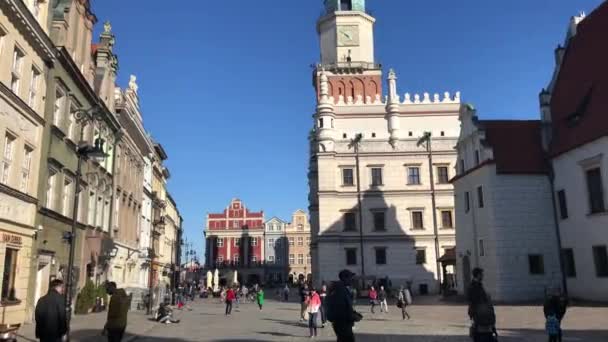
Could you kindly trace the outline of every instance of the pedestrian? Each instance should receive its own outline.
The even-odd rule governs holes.
[[[380,308],[381,312],[385,312],[388,313],[387,297],[387,293],[384,288],[384,286],[382,286],[381,285],[380,290],[378,293],[378,300],[380,304]]]
[[[353,325],[362,319],[362,315],[355,311],[352,304],[352,294],[348,288],[353,285],[352,284],[354,274],[348,270],[344,269],[338,274],[339,281],[332,284],[326,299],[327,317],[328,321],[332,322],[333,329],[337,338],[337,342],[354,342]]]
[[[127,324],[127,317],[130,304],[130,300],[123,288],[119,289],[114,281],[106,284],[106,293],[111,296],[108,308],[107,320],[104,328],[104,332],[107,336],[108,342],[120,342],[124,335]]]
[[[259,307],[260,310],[262,310],[264,302],[264,291],[262,286],[260,286],[257,292],[256,299],[257,299],[257,303]]]
[[[321,300],[319,295],[313,287],[310,292],[310,293],[307,299],[307,311],[309,319],[308,323],[310,334],[310,338],[313,338],[317,336],[317,322],[320,309],[321,305]]]
[[[408,289],[403,286],[401,286],[398,296],[398,298],[397,307],[401,309],[403,320],[405,320],[407,316],[408,321],[410,318],[410,316],[406,309],[409,304],[410,304],[411,300],[411,295],[409,295],[409,289]],[[409,300],[407,299],[410,298]]]
[[[309,294],[308,286],[306,283],[302,283],[300,289],[299,293],[300,295],[300,306],[301,304],[300,311],[300,321],[302,322],[306,322],[307,320],[307,314],[306,309],[307,311],[307,306],[306,301]]]
[[[238,285],[234,285],[235,299],[236,306],[237,310],[239,308],[242,294],[240,290],[239,289]]]
[[[470,333],[473,338],[474,342],[492,342],[497,334],[495,326],[496,320],[494,309],[490,298],[483,287],[482,281],[483,279],[483,270],[480,268],[475,268],[472,273],[473,279],[469,287],[467,294],[469,306],[468,309],[468,314],[472,322]]]
[[[544,315],[547,321],[546,324],[547,332],[550,337],[549,341],[562,342],[562,334],[561,323],[565,315],[567,308],[567,301],[563,295],[557,293],[553,293],[549,296],[548,296],[543,306]],[[551,337],[551,333],[549,331],[549,325],[551,325],[551,328],[556,329],[555,337],[552,341]]]
[[[225,298],[226,307],[225,311],[225,315],[229,315],[231,314],[233,301],[235,300],[236,296],[234,291],[232,288],[228,288],[226,291]]]
[[[321,319],[321,323],[322,323],[321,327],[324,328],[327,321],[326,315],[326,311],[325,304],[326,306],[327,289],[327,285],[323,284],[320,291],[319,295],[321,303],[320,309]]]
[[[35,319],[36,323],[35,332],[35,336],[42,342],[59,342],[66,338],[68,330],[66,322],[66,312],[64,300],[64,285],[62,280],[56,279],[51,281],[48,293],[39,299],[35,308]]]
[[[289,296],[290,290],[288,284],[285,284],[285,286],[283,290],[284,301],[287,302],[289,301]]]
[[[378,294],[374,287],[375,286],[371,286],[368,295],[371,307],[371,313],[374,314],[375,314],[375,310],[374,309],[378,302]]]

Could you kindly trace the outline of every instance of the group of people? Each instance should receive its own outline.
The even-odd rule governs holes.
[[[36,337],[42,342],[53,342],[66,341],[69,331],[67,323],[67,313],[65,303],[65,287],[62,280],[56,279],[50,282],[49,292],[38,300],[35,310],[35,320],[36,324],[35,331]],[[102,331],[103,335],[107,336],[108,342],[120,342],[124,335],[127,324],[127,317],[130,304],[130,298],[127,294],[124,289],[118,289],[115,282],[108,282],[105,287],[107,294],[111,296],[108,308],[107,320]]]
[[[248,302],[251,297],[258,304],[259,310],[263,309],[265,298],[264,288],[256,283],[253,288],[250,290],[245,286],[239,288],[238,286],[229,287],[221,290],[220,297],[221,301],[225,303],[225,315],[231,315],[232,311],[233,304],[236,304],[238,308],[241,301]]]

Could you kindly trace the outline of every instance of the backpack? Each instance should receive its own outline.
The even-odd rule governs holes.
[[[480,303],[475,307],[475,311],[473,319],[477,326],[494,326],[496,322],[496,317],[495,313],[494,308],[491,303],[483,301],[485,302]]]

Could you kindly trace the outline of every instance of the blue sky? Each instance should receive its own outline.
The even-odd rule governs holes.
[[[110,20],[117,40],[116,50],[120,60],[119,85],[126,85],[130,74],[137,74],[145,126],[165,148],[169,156],[167,163],[172,175],[169,188],[182,214],[188,240],[195,241],[199,256],[203,249],[202,231],[206,213],[222,211],[232,197],[239,197],[253,210],[264,210],[267,218],[278,216],[287,220],[297,208],[307,209],[307,133],[311,126],[315,102],[310,65],[320,60],[315,24],[322,8],[322,0],[244,0],[222,1],[200,0],[176,1],[104,0],[92,2],[98,19],[97,33],[105,20]],[[464,101],[473,103],[483,118],[536,118],[538,114],[537,94],[548,82],[554,65],[553,50],[563,40],[569,18],[582,10],[589,12],[600,4],[601,0],[558,0],[464,1],[442,0],[413,1],[397,0],[367,0],[368,6],[376,18],[376,60],[387,68],[394,68],[398,75],[399,93],[461,91]]]

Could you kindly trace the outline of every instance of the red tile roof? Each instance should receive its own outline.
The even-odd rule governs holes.
[[[524,121],[508,120],[479,120],[480,129],[484,129],[487,143],[493,150],[495,164],[496,162],[497,173],[518,174],[541,174],[547,172],[541,137],[541,125],[539,120]]]
[[[94,56],[95,56],[96,53],[99,46],[98,44],[92,44],[91,47],[91,55]]]
[[[571,40],[567,47],[560,71],[555,84],[551,100],[551,108],[553,135],[550,150],[553,156],[558,155],[602,137],[608,135],[608,47],[606,41],[608,34],[608,2],[603,2],[596,10],[589,15],[578,25],[577,33]]]

